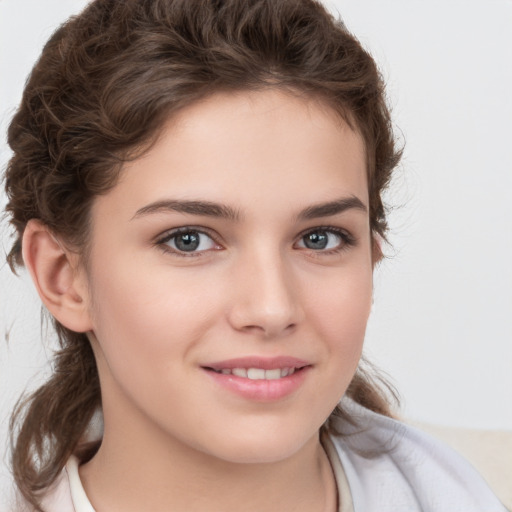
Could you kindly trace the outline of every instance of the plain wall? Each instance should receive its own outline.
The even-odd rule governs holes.
[[[395,121],[402,133],[406,144],[403,162],[388,200],[396,208],[390,216],[392,257],[377,270],[374,310],[367,337],[367,353],[395,379],[404,400],[406,414],[419,420],[453,426],[512,429],[512,25],[512,2],[503,0],[435,1],[423,2],[402,0],[372,1],[339,0],[330,4],[339,10],[348,26],[370,50],[380,64],[386,79]]]
[[[387,200],[394,207],[389,218],[391,227],[389,256],[376,271],[374,309],[367,333],[366,354],[392,377],[403,398],[403,414],[417,420],[452,426],[512,430],[512,98],[512,2],[508,0],[432,0],[425,2],[406,0],[338,0],[325,3],[340,13],[348,26],[376,58],[385,77],[398,135],[405,144],[404,157]],[[48,372],[47,357],[52,342],[41,344],[40,304],[25,272],[18,278],[12,276],[7,266],[0,262],[0,450],[4,450],[8,415],[15,399],[28,383],[31,387]],[[3,169],[10,155],[5,143],[6,126],[21,96],[23,84],[43,44],[58,23],[87,3],[81,0],[0,0],[0,163]],[[1,246],[4,254],[10,249],[6,223],[1,224]],[[0,491],[10,484],[5,471],[0,466]],[[6,205],[2,194],[0,205]]]

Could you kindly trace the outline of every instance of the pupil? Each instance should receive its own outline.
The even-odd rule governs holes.
[[[192,251],[196,250],[200,242],[198,233],[192,232],[180,235],[175,239],[175,244],[178,249],[182,251]]]
[[[323,249],[327,246],[328,238],[326,234],[322,232],[312,233],[308,234],[305,238],[305,244],[307,248],[314,249]]]

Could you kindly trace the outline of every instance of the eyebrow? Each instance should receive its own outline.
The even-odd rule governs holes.
[[[297,217],[298,220],[307,220],[324,217],[333,216],[345,212],[346,210],[355,209],[364,212],[368,211],[366,206],[360,199],[355,196],[350,196],[352,197],[343,198],[332,201],[309,206],[300,212]]]
[[[182,200],[168,199],[154,202],[139,209],[135,214],[132,219],[138,218],[151,214],[165,212],[175,212],[193,215],[223,218],[236,222],[241,220],[242,216],[239,210],[227,205],[217,203],[208,201],[194,200]],[[356,195],[327,202],[312,205],[300,211],[296,218],[298,220],[309,220],[317,218],[332,216],[345,212],[347,210],[354,209],[367,212],[367,207]]]
[[[135,214],[133,219],[154,213],[167,212],[176,212],[202,216],[225,218],[234,221],[239,221],[241,217],[240,212],[230,206],[207,201],[185,200],[176,200],[171,199],[165,200],[157,201],[141,208]]]

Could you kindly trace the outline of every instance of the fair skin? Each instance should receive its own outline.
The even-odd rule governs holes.
[[[332,472],[319,440],[319,429],[346,390],[359,362],[372,296],[372,253],[363,139],[322,102],[270,89],[263,91],[216,95],[185,108],[167,123],[156,143],[145,155],[124,165],[119,183],[108,193],[95,199],[92,210],[91,254],[86,268],[36,220],[29,223],[23,243],[25,260],[48,310],[65,326],[90,335],[100,374],[105,426],[104,440],[96,456],[79,470],[84,487],[96,511],[275,511],[330,511],[336,509],[336,493]]]

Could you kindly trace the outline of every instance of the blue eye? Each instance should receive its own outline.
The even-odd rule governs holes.
[[[298,243],[299,247],[317,251],[334,251],[342,249],[344,246],[353,244],[352,239],[346,233],[332,229],[317,229],[312,231],[311,231],[302,236]]]
[[[158,242],[159,245],[166,246],[166,249],[179,253],[196,253],[206,251],[217,248],[218,246],[211,237],[204,233],[196,230],[186,229],[171,232]]]
[[[223,248],[209,235],[203,231],[189,227],[182,227],[174,230],[164,235],[155,243],[166,252],[172,253],[178,256],[199,256],[206,252],[213,250],[219,250]],[[336,228],[332,228],[323,227],[313,229],[301,236],[295,246],[304,249],[326,254],[339,252],[355,244],[355,239],[349,234],[343,230]]]

